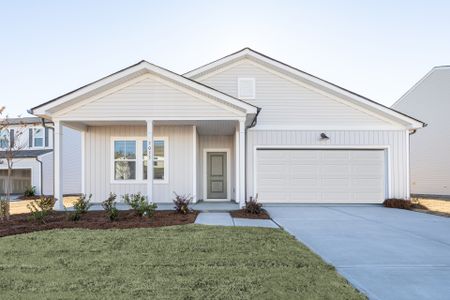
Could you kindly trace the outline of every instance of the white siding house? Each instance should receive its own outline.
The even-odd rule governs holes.
[[[428,123],[427,127],[415,133],[411,138],[411,155],[410,159],[411,177],[411,193],[419,195],[434,196],[450,196],[450,121],[447,114],[450,110],[450,66],[440,66],[434,68],[427,74],[392,106],[397,110],[415,116]]]
[[[2,158],[6,149],[2,143],[14,140],[11,136],[15,136],[19,140],[14,141],[18,149],[13,162],[12,191],[15,194],[23,194],[26,188],[35,186],[37,194],[42,194],[49,195],[53,194],[53,130],[51,122],[46,122],[46,129],[42,124],[42,119],[33,117],[7,119],[7,122],[11,124],[1,135],[5,134],[7,138],[0,141],[0,194],[4,194],[7,174],[7,165],[6,160]],[[65,139],[63,151],[65,170],[64,176],[65,180],[64,189],[64,194],[79,194],[81,191],[81,141],[79,132],[65,127],[64,130]]]
[[[234,201],[242,205],[247,198],[258,194],[261,202],[268,203],[328,203],[379,203],[389,197],[408,198],[409,194],[409,133],[423,126],[422,122],[270,58],[250,49],[245,49],[187,73],[182,76],[144,61],[129,67],[77,90],[33,108],[33,114],[53,121],[55,125],[55,194],[60,196],[65,181],[62,148],[65,137],[59,133],[63,125],[82,132],[82,189],[84,193],[92,194],[94,201],[103,201],[111,191],[119,195],[141,192],[154,202],[170,202],[174,192],[194,195],[194,201]],[[57,202],[57,208],[62,209],[62,202]]]

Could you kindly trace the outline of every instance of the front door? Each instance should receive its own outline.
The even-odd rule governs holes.
[[[207,152],[207,199],[227,199],[227,152]]]

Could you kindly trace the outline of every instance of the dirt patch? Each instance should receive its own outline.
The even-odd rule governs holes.
[[[80,220],[75,222],[68,219],[68,213],[64,212],[54,212],[46,218],[46,223],[44,224],[30,219],[30,214],[22,214],[12,215],[9,221],[0,222],[0,237],[30,232],[54,229],[71,228],[102,229],[118,228],[116,229],[130,228],[158,227],[189,224],[194,222],[198,213],[195,211],[186,215],[179,214],[172,211],[156,211],[151,218],[139,217],[132,211],[120,211],[118,221],[112,222],[107,219],[104,211],[91,211],[81,216]]]
[[[424,199],[420,198],[416,200],[420,205],[421,205],[423,209],[427,209],[428,211],[440,213],[438,214],[442,215],[450,215],[450,200],[438,199]]]
[[[231,216],[234,218],[238,218],[257,219],[270,219],[270,217],[267,212],[263,210],[260,214],[253,214],[249,213],[242,209],[240,210],[235,210],[230,212]]]

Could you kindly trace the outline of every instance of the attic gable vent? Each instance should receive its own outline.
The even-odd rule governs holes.
[[[243,99],[254,99],[255,97],[255,79],[253,78],[238,78],[238,98]]]

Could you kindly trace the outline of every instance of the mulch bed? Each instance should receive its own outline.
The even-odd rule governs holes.
[[[132,228],[159,227],[194,223],[198,213],[195,211],[185,215],[179,214],[173,211],[156,211],[151,218],[141,217],[137,216],[133,211],[119,211],[119,220],[112,222],[108,220],[104,211],[90,211],[80,217],[82,218],[78,221],[72,221],[68,219],[69,213],[63,212],[54,212],[45,219],[45,224],[39,222],[34,220],[30,220],[30,214],[22,214],[12,215],[9,221],[0,221],[0,237],[37,231],[54,229],[71,228],[100,229],[108,229],[115,228],[119,229]]]
[[[238,218],[257,219],[270,219],[270,217],[264,209],[260,214],[253,214],[249,213],[242,209],[240,210],[235,210],[230,212],[231,216],[234,218]]]

